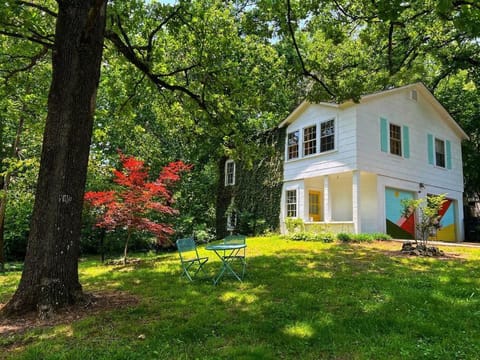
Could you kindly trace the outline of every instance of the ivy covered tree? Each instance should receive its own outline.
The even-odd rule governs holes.
[[[159,222],[151,219],[155,213],[164,217],[178,214],[178,210],[172,207],[173,202],[172,189],[174,184],[180,180],[180,174],[192,168],[180,161],[170,163],[164,167],[155,181],[148,181],[148,169],[142,161],[132,156],[126,156],[120,152],[120,159],[124,170],[114,170],[114,182],[120,186],[109,191],[87,192],[84,199],[93,206],[98,214],[98,220],[95,226],[109,230],[114,230],[118,228],[126,229],[127,237],[125,241],[123,262],[127,264],[127,253],[129,241],[133,231],[146,231],[155,235],[158,243],[160,244],[169,242],[169,238],[174,232],[172,226],[164,222]]]

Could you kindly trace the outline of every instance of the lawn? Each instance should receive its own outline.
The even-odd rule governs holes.
[[[370,244],[349,244],[289,241],[276,237],[247,239],[247,275],[243,284],[228,278],[215,287],[207,280],[189,283],[181,276],[177,253],[146,257],[143,264],[124,268],[105,266],[90,258],[80,263],[81,281],[86,291],[113,290],[127,292],[138,297],[139,304],[104,312],[62,325],[30,330],[22,334],[10,335],[0,338],[1,357],[20,359],[424,359],[478,359],[480,352],[480,249],[440,247],[452,257],[445,259],[395,256],[401,244],[393,242],[377,242]],[[0,276],[0,302],[5,302],[12,293],[19,278],[19,272]],[[206,270],[213,275],[221,264],[202,248],[201,253],[210,257]]]

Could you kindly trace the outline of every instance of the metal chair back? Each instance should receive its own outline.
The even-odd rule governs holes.
[[[181,262],[183,273],[191,282],[198,273],[201,269],[205,273],[203,267],[208,260],[208,257],[200,257],[198,251],[196,244],[193,238],[184,238],[176,241],[176,244]]]

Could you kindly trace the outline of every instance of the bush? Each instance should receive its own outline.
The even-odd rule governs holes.
[[[335,237],[333,233],[325,232],[320,233],[306,232],[294,232],[287,235],[286,236],[287,239],[297,241],[320,241],[325,243],[329,243],[334,241]]]
[[[372,242],[376,240],[390,240],[391,238],[389,235],[381,233],[362,233],[358,234],[348,233],[341,233],[337,234],[337,239],[342,242],[347,243],[355,243],[368,242]]]
[[[352,241],[351,234],[347,233],[338,233],[337,236],[336,236],[339,241],[347,243]]]
[[[389,235],[384,233],[372,233],[371,235],[373,239],[373,240],[384,241],[390,240],[393,238]]]
[[[289,217],[285,219],[285,224],[286,228],[289,233],[298,232],[304,232],[305,228],[304,224],[303,219],[299,218],[295,218]]]

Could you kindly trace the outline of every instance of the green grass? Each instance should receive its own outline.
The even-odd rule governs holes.
[[[104,289],[126,291],[139,297],[140,301],[137,306],[109,311],[65,325],[28,331],[24,334],[0,338],[1,357],[16,359],[411,359],[478,359],[480,352],[480,249],[441,247],[445,251],[462,255],[463,259],[406,258],[389,256],[386,251],[399,249],[402,244],[393,242],[347,245],[331,243],[289,241],[276,237],[247,239],[247,276],[243,284],[228,277],[216,287],[206,280],[191,284],[179,276],[180,268],[176,253],[147,258],[145,264],[121,270],[101,265],[91,259],[80,263],[81,280],[86,291],[98,291]],[[5,302],[12,293],[19,278],[19,273],[0,274],[0,302]],[[213,275],[221,265],[212,254],[202,249],[201,253],[211,257],[206,269]]]

